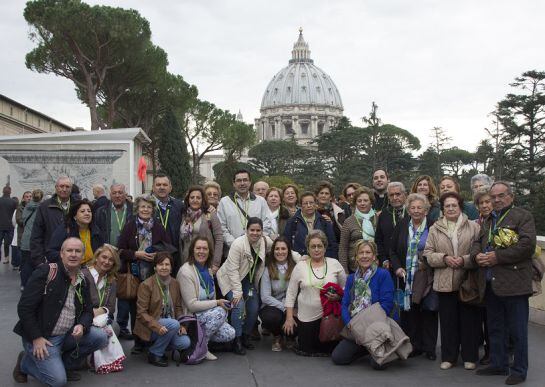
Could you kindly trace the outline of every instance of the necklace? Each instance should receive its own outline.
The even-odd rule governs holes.
[[[312,263],[310,261],[309,264],[310,268],[312,273],[315,278],[319,280],[323,280],[326,277],[327,273],[327,261],[324,259],[325,270],[323,275],[322,277],[318,277],[314,271],[312,267]]]

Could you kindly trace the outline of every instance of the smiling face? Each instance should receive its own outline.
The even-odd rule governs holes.
[[[115,262],[114,258],[112,254],[109,250],[105,249],[98,255],[96,259],[94,264],[94,268],[100,273],[98,274],[104,275],[108,273],[113,267],[115,263]]]
[[[266,200],[270,210],[275,211],[280,207],[281,200],[278,191],[274,190],[272,190],[267,196]]]
[[[155,265],[155,270],[158,275],[163,278],[167,278],[171,275],[172,266],[169,259],[167,258],[161,262]]]
[[[359,246],[356,256],[356,261],[361,271],[364,272],[375,262],[376,258],[370,245],[365,244]]]
[[[127,197],[124,185],[118,184],[120,185],[113,185],[110,190],[110,201],[111,199],[113,205],[118,208],[124,204],[126,200]]]
[[[378,170],[374,172],[372,179],[372,184],[374,189],[378,192],[384,192],[386,189],[389,182],[386,172],[383,170]]]
[[[286,243],[282,241],[275,243],[274,253],[274,257],[277,263],[283,263],[287,261],[288,257],[288,247]]]
[[[408,209],[407,209],[414,223],[416,223],[420,224],[426,216],[427,214],[427,210],[424,202],[420,200],[413,200],[409,205]]]
[[[289,187],[284,190],[283,195],[283,199],[286,206],[290,207],[294,207],[297,203],[297,195],[293,187]]]
[[[146,221],[150,219],[153,213],[154,209],[151,203],[141,200],[138,206],[137,213],[138,217],[143,220]]]
[[[202,206],[203,200],[201,192],[197,190],[196,190],[189,193],[188,200],[190,208],[195,211],[199,210]]]
[[[422,179],[417,185],[416,189],[416,193],[419,193],[425,196],[428,196],[430,192],[430,188],[429,183],[426,179]]]
[[[195,261],[203,267],[206,263],[208,259],[209,255],[209,249],[207,241],[201,240],[197,240],[195,243],[193,254],[194,254]]]
[[[445,216],[447,220],[452,221],[456,221],[461,213],[461,209],[458,202],[456,198],[450,197],[444,200],[443,211]]]
[[[254,244],[258,242],[262,235],[262,228],[259,224],[255,223],[249,226],[247,230],[247,237],[251,244]]]
[[[219,192],[217,188],[213,187],[208,187],[205,192],[208,204],[216,208],[219,204]]]
[[[456,187],[456,185],[454,181],[450,179],[446,179],[442,180],[439,187],[440,192],[440,196],[441,195],[447,192],[457,192]]]
[[[61,260],[63,264],[67,271],[75,271],[80,267],[84,252],[83,243],[79,239],[75,238],[68,238],[63,244],[61,248],[60,253]]]
[[[356,207],[359,211],[363,213],[367,213],[371,210],[372,204],[368,194],[366,193],[361,193],[356,199]]]
[[[89,205],[85,204],[82,204],[77,211],[75,216],[74,218],[76,222],[80,225],[88,225],[91,223],[92,219],[92,211]]]

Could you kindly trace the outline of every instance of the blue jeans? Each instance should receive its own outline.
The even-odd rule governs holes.
[[[245,277],[242,281],[243,296],[237,305],[232,308],[231,313],[231,325],[235,330],[236,337],[240,337],[243,334],[251,334],[258,317],[260,302],[260,298],[258,290],[252,287],[252,295],[250,298],[248,295],[250,287],[250,283],[248,277]],[[233,298],[233,293],[231,291],[227,293],[226,298],[231,301]]]
[[[176,319],[170,318],[161,318],[157,322],[168,329],[167,333],[161,336],[154,332],[152,333],[150,341],[152,343],[149,348],[149,352],[160,357],[164,355],[165,351],[170,350],[180,350],[188,348],[191,344],[190,339],[187,335],[179,335],[178,332],[180,328],[180,324]]]
[[[4,249],[4,256],[5,258],[9,257],[9,251],[11,243],[13,239],[14,232],[14,228],[10,230],[0,230],[0,245],[3,241]]]
[[[527,375],[528,365],[528,340],[529,296],[508,296],[502,297],[495,295],[490,285],[487,285],[485,297],[487,316],[489,339],[490,337],[490,358],[492,367],[504,370],[509,370],[511,374],[518,375],[525,379]],[[513,344],[514,356],[514,365],[509,369],[508,352],[507,348],[508,342],[509,338]]]
[[[128,327],[129,319],[130,314],[131,328],[131,332],[134,328],[136,317],[136,300],[132,300],[118,299],[117,302],[117,316],[116,320],[122,332],[123,331],[129,331]]]
[[[82,336],[78,344],[71,334],[50,337],[47,339],[51,342],[52,346],[47,348],[49,355],[46,359],[40,360],[32,355],[33,343],[23,340],[23,345],[25,353],[21,363],[21,372],[32,376],[42,383],[52,387],[63,386],[67,384],[66,374],[66,370],[76,369],[81,367],[87,356],[97,350],[105,347],[108,343],[108,337],[104,331],[95,327],[91,327],[90,331],[86,334]]]

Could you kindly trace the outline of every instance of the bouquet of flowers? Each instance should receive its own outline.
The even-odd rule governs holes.
[[[507,248],[519,242],[519,236],[514,230],[506,228],[499,228],[495,231],[493,239],[496,248]]]

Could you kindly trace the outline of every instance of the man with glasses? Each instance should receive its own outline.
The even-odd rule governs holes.
[[[388,202],[388,206],[383,209],[379,216],[375,236],[375,241],[377,245],[378,258],[381,265],[385,268],[390,268],[389,258],[391,243],[391,239],[395,226],[405,217],[409,215],[405,208],[406,192],[404,185],[400,182],[390,182],[387,188]]]
[[[332,222],[326,221],[324,217],[317,211],[317,203],[316,196],[311,192],[306,192],[301,195],[301,208],[297,210],[294,216],[289,219],[284,230],[284,236],[288,238],[291,243],[292,250],[296,251],[302,255],[308,255],[306,244],[306,238],[310,231],[315,230],[320,230],[324,232],[328,240],[328,244],[325,256],[331,258],[338,258],[338,246],[333,228]]]
[[[513,205],[514,196],[510,183],[499,181],[492,184],[490,194],[494,210],[482,225],[479,239],[472,244],[471,257],[480,268],[480,289],[485,289],[484,297],[487,314],[488,329],[490,341],[490,366],[477,371],[477,375],[509,375],[505,382],[508,386],[522,383],[526,379],[528,366],[528,338],[529,298],[532,294],[532,280],[533,274],[532,259],[536,246],[536,233],[534,219],[530,212]],[[509,337],[513,345],[514,361],[510,367],[507,346]]]

